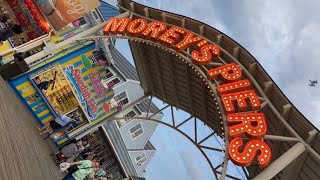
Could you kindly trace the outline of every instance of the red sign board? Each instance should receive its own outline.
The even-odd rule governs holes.
[[[242,72],[237,64],[232,63],[208,70],[207,75],[210,80],[221,78],[224,84],[217,87],[219,93],[226,112],[229,130],[229,136],[233,138],[230,142],[228,151],[231,160],[236,164],[240,166],[249,166],[258,153],[258,161],[261,168],[267,166],[271,158],[271,150],[268,144],[261,140],[267,132],[267,126],[265,117],[263,113],[252,113],[252,111],[261,109],[261,105],[257,95],[251,87],[249,79],[242,79]],[[183,28],[176,26],[167,29],[167,25],[164,22],[154,21],[148,24],[146,20],[141,18],[130,21],[129,17],[120,20],[117,18],[112,18],[107,23],[103,31],[105,35],[112,34],[125,34],[142,37],[156,41],[180,51],[184,50],[191,46],[195,45],[198,49],[191,52],[193,63],[200,65],[208,65],[213,59],[217,59],[220,55],[220,48],[213,44],[211,44],[201,36],[196,36],[191,32]],[[245,134],[250,139],[244,146],[242,139]],[[251,113],[245,112],[251,108]],[[236,102],[238,106],[237,110],[235,107]],[[180,42],[177,41],[182,38]]]

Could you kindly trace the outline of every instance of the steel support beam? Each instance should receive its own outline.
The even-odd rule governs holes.
[[[146,118],[151,118],[152,117],[160,112],[161,112],[165,109],[171,105],[168,105],[164,107],[153,114],[149,117]]]
[[[215,62],[211,62],[206,66],[217,67],[224,65],[223,63]]]
[[[145,16],[147,18],[149,18],[150,17],[149,12],[149,8],[147,7],[144,8]]]
[[[267,96],[268,96],[271,90],[273,83],[272,81],[267,81],[269,82],[265,82],[265,85],[264,92],[266,95]]]
[[[205,141],[213,135],[215,134],[213,131],[212,133],[203,139],[198,143],[199,145]]]
[[[146,117],[148,117],[150,110],[152,102],[152,100],[153,96],[152,95],[149,101],[148,107],[148,111]]]
[[[201,146],[200,144],[200,147],[206,149],[220,152],[224,152],[224,150],[210,147],[206,146]]]
[[[46,56],[52,53],[57,50],[61,49],[70,44],[84,37],[86,37],[94,34],[98,31],[104,28],[104,26],[109,22],[107,21],[104,22],[83,32],[76,35],[75,36],[63,41],[60,43],[56,44],[52,50],[50,51],[41,51],[25,59],[26,63],[29,64],[33,63],[33,62]],[[130,16],[130,14],[128,11],[117,16],[116,17],[120,19],[125,18]]]
[[[121,111],[121,112],[125,112],[126,110],[131,109],[137,104],[141,102],[147,98],[149,97],[149,95],[145,95],[139,98],[133,102],[132,102],[129,104],[125,106],[124,107]],[[117,118],[117,115],[116,116]]]
[[[304,163],[308,155],[308,151],[306,151],[292,163],[285,169],[282,176],[281,175],[281,180],[290,180],[295,177],[299,174]],[[306,140],[306,141],[308,144],[312,143],[313,140],[316,136],[317,130],[315,129],[311,131],[309,131],[308,136]]]
[[[277,159],[264,170],[258,175],[254,178],[252,179],[255,180],[269,180],[273,178],[275,176],[282,170],[286,167],[293,161],[303,153],[306,149],[306,147],[301,143],[299,142],[292,147],[286,152]]]
[[[249,65],[249,70],[248,70],[251,75],[255,70],[257,67],[257,63],[255,62]]]
[[[174,117],[173,106],[171,106],[171,110],[172,120],[172,124],[174,128],[175,126],[175,121]]]
[[[178,125],[175,127],[178,128],[179,127],[188,121],[192,118],[194,117],[192,116],[188,118]]]
[[[220,34],[216,36],[217,38],[216,44],[219,45],[221,44],[223,36],[224,35]]]
[[[291,104],[287,104],[283,106],[283,110],[281,114],[284,119],[287,120],[289,119],[287,119],[290,112],[292,108],[292,105]]]
[[[194,117],[194,121],[195,131],[195,142],[198,143],[197,132],[197,119],[198,118]]]
[[[277,136],[275,135],[267,135],[262,139],[268,140],[283,141],[299,141],[299,139],[294,137]]]
[[[233,51],[232,56],[233,56],[237,59],[239,59],[240,55],[240,47],[236,47],[232,49],[234,50]]]
[[[171,128],[179,133],[189,140],[191,143],[195,145],[195,146],[205,158],[209,165],[216,179],[218,179],[217,173],[221,174],[221,172],[216,171],[216,170],[213,166],[209,158],[206,154],[202,148],[206,148],[211,150],[215,150],[217,149],[205,146],[201,146],[198,144],[190,137],[185,133],[177,127],[173,127],[173,126],[163,121],[157,120],[158,119],[153,119],[145,117],[138,117],[139,120],[144,120],[161,124],[166,126],[170,128]],[[121,118],[114,117],[116,118],[112,118],[107,122],[118,121],[124,119],[130,120],[137,119],[137,117],[119,117]],[[190,120],[193,116],[192,116],[186,120]],[[228,175],[227,175],[228,177],[230,176]],[[219,150],[218,148],[217,150]]]

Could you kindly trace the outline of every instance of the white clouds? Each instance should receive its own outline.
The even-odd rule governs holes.
[[[183,179],[190,180],[194,180],[193,176],[194,177],[202,177],[201,180],[212,179],[213,175],[209,166],[202,155],[198,151],[190,142],[180,134],[169,128],[159,125],[155,133],[150,142],[154,142],[154,145],[157,150],[154,156],[147,167],[147,178],[154,180],[160,180],[164,179],[169,180]]]
[[[185,150],[180,153],[180,156],[183,161],[183,168],[187,169],[186,170],[187,173],[188,171],[189,180],[197,180],[199,179],[204,180],[208,179],[213,179],[213,175],[210,177],[206,176],[203,172],[203,171],[199,165],[198,160],[199,162],[199,157],[196,157],[194,153],[193,155],[190,150]],[[200,158],[204,158],[202,157],[200,156]]]
[[[263,66],[272,78],[285,93],[288,98],[292,101],[294,105],[314,123],[318,125],[320,120],[312,118],[316,115],[320,115],[320,111],[315,110],[319,108],[305,108],[307,104],[313,104],[315,97],[320,95],[318,88],[308,88],[307,83],[309,78],[320,79],[320,62],[318,59],[320,53],[317,49],[320,45],[320,13],[314,13],[319,11],[320,1],[315,0],[309,1],[293,1],[289,0],[279,1],[275,0],[269,1],[251,1],[247,0],[239,1],[195,0],[183,1],[179,0],[175,1],[157,1],[153,1],[153,5],[161,3],[161,9],[183,15],[200,20],[220,30],[238,42],[250,52]],[[302,99],[301,92],[305,92]],[[316,93],[310,91],[318,91]]]

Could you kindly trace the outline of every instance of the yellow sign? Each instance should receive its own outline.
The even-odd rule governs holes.
[[[3,53],[7,51],[12,50],[12,48],[9,42],[7,41],[3,41],[3,43],[4,44],[0,45],[0,53],[2,57],[2,61],[5,59],[12,58],[13,60],[13,55],[14,53],[12,52],[4,54]]]

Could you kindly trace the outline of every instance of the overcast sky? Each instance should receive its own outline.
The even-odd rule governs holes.
[[[204,22],[221,31],[239,43],[251,53],[259,62],[293,104],[319,129],[320,125],[320,86],[316,87],[312,87],[308,86],[309,80],[320,80],[320,62],[319,58],[320,52],[318,49],[320,46],[320,15],[319,10],[320,4],[320,0],[258,0],[254,1],[244,0],[231,1],[231,0],[162,0],[136,0],[141,4],[187,16]],[[156,165],[153,165],[153,159],[148,167],[147,177],[150,179],[162,179],[154,173]],[[185,178],[198,177],[202,169],[196,168],[195,172],[185,167]],[[183,175],[177,175],[173,172],[169,171],[167,176],[183,178]],[[179,152],[180,156],[192,158],[196,156],[190,156]],[[162,128],[158,128],[156,134],[162,134]],[[154,159],[159,155],[159,148]],[[163,173],[162,166],[158,172]],[[182,157],[177,161],[186,160]],[[190,161],[194,163],[194,160],[187,159]],[[198,179],[206,179],[207,178],[202,177]],[[157,148],[157,142],[154,143]],[[169,153],[173,153],[167,149]],[[154,135],[160,137],[160,135]]]

